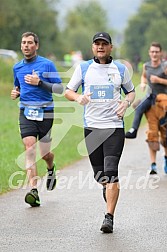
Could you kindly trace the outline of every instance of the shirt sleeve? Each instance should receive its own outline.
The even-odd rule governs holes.
[[[166,79],[167,77],[167,61],[164,61],[164,65],[163,68],[165,76]]]
[[[13,67],[13,71],[14,83],[14,87],[16,87],[16,86],[20,88],[20,84],[17,78],[16,71]]]
[[[56,67],[52,61],[51,60],[47,67],[47,71],[42,74],[42,80],[52,83],[56,83],[58,84],[62,82],[62,81],[56,68]]]
[[[74,71],[74,72],[68,84],[67,85],[67,89],[73,90],[73,91],[77,92],[77,91],[81,85],[82,83],[82,78],[81,67],[79,64]]]
[[[122,88],[125,94],[129,93],[136,90],[135,89],[135,88],[133,84],[131,79],[132,77],[132,72],[131,74],[126,66],[125,67],[124,75],[122,83]]]

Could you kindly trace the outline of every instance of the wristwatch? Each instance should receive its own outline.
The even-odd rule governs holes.
[[[129,100],[125,99],[125,100],[128,104],[128,108],[129,107],[131,106],[131,102]]]
[[[38,86],[41,86],[42,85],[42,81],[40,80],[39,79]]]

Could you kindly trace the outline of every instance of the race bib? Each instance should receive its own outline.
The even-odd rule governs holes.
[[[30,107],[25,107],[24,112],[24,116],[25,114],[26,118],[30,120],[43,121],[44,112],[42,108]]]
[[[90,88],[90,93],[92,93],[91,98],[91,102],[108,102],[112,100],[113,98],[114,86],[111,84],[107,84],[109,85],[91,85]]]

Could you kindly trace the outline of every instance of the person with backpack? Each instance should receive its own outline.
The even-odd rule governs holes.
[[[140,102],[135,110],[135,114],[132,126],[126,133],[125,136],[128,139],[136,139],[138,131],[143,114],[145,114],[148,122],[147,140],[148,144],[151,163],[150,168],[150,174],[157,174],[156,154],[159,149],[159,141],[162,145],[164,150],[164,170],[167,174],[167,152],[166,135],[166,131],[159,122],[161,116],[164,117],[163,113],[166,113],[166,106],[164,96],[166,97],[167,93],[167,61],[162,59],[162,47],[160,43],[153,41],[149,48],[149,53],[150,61],[143,64],[143,69],[141,77],[141,83],[140,85],[143,91],[144,91],[147,86],[148,90],[147,95]],[[156,104],[165,104],[160,106]],[[164,108],[164,109],[159,108],[161,107]]]
[[[98,32],[93,37],[92,49],[94,56],[94,58],[88,61],[82,62],[76,67],[72,77],[66,87],[65,96],[69,101],[75,101],[84,106],[84,132],[87,150],[94,173],[95,180],[103,186],[103,195],[107,205],[107,210],[100,230],[105,233],[112,233],[115,209],[119,195],[119,186],[118,167],[124,144],[125,135],[123,118],[127,108],[129,107],[134,100],[135,96],[134,86],[131,80],[128,68],[123,64],[113,60],[110,54],[111,54],[113,47],[111,38],[109,34],[105,32]],[[125,98],[121,98],[121,90],[123,90],[125,94]],[[77,92],[80,86],[82,86],[82,94],[78,93]]]

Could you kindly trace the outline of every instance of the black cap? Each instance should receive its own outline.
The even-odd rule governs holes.
[[[99,39],[104,40],[109,43],[111,44],[112,42],[111,38],[109,34],[105,32],[99,32],[95,34],[93,38],[93,43],[97,40]]]

